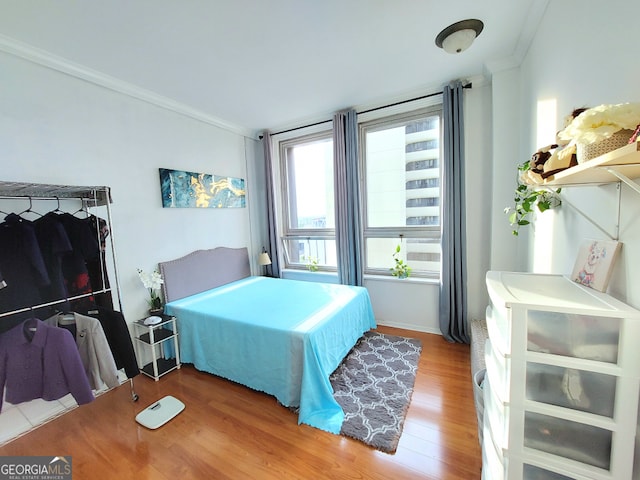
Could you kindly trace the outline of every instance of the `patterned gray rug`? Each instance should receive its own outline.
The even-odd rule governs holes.
[[[340,434],[353,438],[384,452],[395,454],[413,391],[418,362],[422,348],[420,340],[384,334],[376,332],[367,332],[356,344],[330,378],[334,391],[334,397],[346,414]]]

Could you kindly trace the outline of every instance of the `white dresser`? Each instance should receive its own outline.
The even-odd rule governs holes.
[[[640,378],[640,312],[608,295],[577,284],[565,276],[491,271],[485,276],[491,304],[487,309],[488,340],[486,346],[486,373],[484,385],[483,480],[593,479],[621,480],[632,479],[633,461],[636,432]]]

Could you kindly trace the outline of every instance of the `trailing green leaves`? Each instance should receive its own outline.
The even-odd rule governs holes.
[[[530,225],[531,221],[529,220],[536,209],[540,212],[544,212],[557,207],[561,205],[560,193],[562,189],[552,190],[545,189],[541,186],[525,184],[522,180],[523,176],[530,169],[530,162],[528,161],[518,166],[518,184],[515,191],[514,202],[514,206],[505,208],[504,212],[508,215],[509,223],[513,227],[512,234],[518,237],[520,227]]]
[[[392,256],[394,260],[394,267],[390,269],[392,276],[403,279],[409,277],[412,271],[412,269],[404,260],[399,257],[401,250],[401,246],[398,244]]]

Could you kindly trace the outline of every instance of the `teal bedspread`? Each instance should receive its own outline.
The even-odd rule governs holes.
[[[288,407],[299,407],[298,423],[303,423],[334,433],[339,433],[344,416],[342,409],[334,399],[329,377],[363,333],[376,326],[368,291],[362,287],[357,287],[261,277],[250,277],[198,294],[168,303],[165,308],[166,313],[177,317],[181,358],[184,363],[192,363],[196,368],[234,381],[276,397],[279,402]]]

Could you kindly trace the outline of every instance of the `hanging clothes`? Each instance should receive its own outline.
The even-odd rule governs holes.
[[[50,281],[49,285],[40,290],[45,301],[51,301],[68,298],[68,294],[65,283],[62,266],[63,258],[72,253],[72,244],[58,214],[53,212],[49,212],[33,222],[37,239],[48,273]]]
[[[87,222],[68,213],[63,213],[58,216],[63,224],[72,245],[72,252],[63,258],[63,272],[68,293],[70,297],[91,293],[93,291],[86,262],[95,260],[100,254],[100,248],[96,237],[91,230],[90,226]],[[70,302],[72,310],[84,311],[95,306],[95,300],[91,296],[74,300]]]
[[[89,310],[86,314],[97,319],[101,324],[118,369],[123,369],[128,379],[136,376],[140,373],[136,356],[130,333],[125,319],[123,314],[110,308],[99,306],[98,308]]]
[[[110,232],[106,221],[103,219],[94,215],[89,215],[87,218],[82,220],[87,223],[92,233],[93,237],[99,240],[100,255],[86,261],[90,281],[94,291],[104,290],[110,288],[106,264],[106,240]],[[97,305],[109,308],[113,307],[113,299],[110,291],[95,295],[95,301]]]
[[[100,323],[97,319],[76,313],[60,313],[49,318],[44,321],[47,325],[67,329],[74,337],[87,378],[91,387],[96,390],[100,389],[105,383],[110,389],[119,385],[115,361]]]
[[[94,397],[82,364],[74,339],[68,331],[47,325],[38,319],[29,319],[0,335],[0,390],[6,387],[5,397],[8,402],[15,404],[39,398],[49,401],[59,399],[71,392],[79,406],[93,401]],[[0,410],[3,400],[0,395]]]
[[[48,318],[56,312],[95,309],[97,300],[104,300],[105,307],[114,308],[107,276],[105,253],[111,222],[110,212],[107,207],[108,221],[88,214],[87,206],[101,206],[111,202],[109,187],[83,187],[0,182],[0,189],[7,198],[29,198],[29,208],[18,215],[3,213],[7,217],[0,225],[0,350],[0,396],[5,384],[11,393],[3,398],[16,403],[33,398],[54,399],[71,391],[80,405],[94,399],[87,396],[86,390],[106,384],[110,387],[119,385],[113,352],[111,364],[104,371],[99,359],[110,358],[102,353],[110,350],[109,340],[103,340],[101,347],[95,346],[87,350],[87,361],[93,359],[85,371],[78,343],[91,336],[91,328],[77,330],[78,324],[68,325],[64,328],[54,327],[37,320],[52,332],[67,332],[80,366],[75,373],[72,368],[63,368],[65,362],[55,358],[55,350],[39,336],[58,344],[63,358],[69,351],[59,334],[45,335],[44,329],[35,324],[25,331],[27,342],[18,334],[26,319],[33,322],[36,318]],[[45,353],[36,372],[45,372],[39,380],[44,386],[38,387],[33,372],[28,372],[29,382],[21,381],[14,372],[27,364],[21,358],[24,349],[34,359],[36,346]],[[32,210],[32,191],[36,199],[57,199],[57,208],[45,215]],[[61,210],[58,192],[66,201],[72,199],[81,200],[83,206],[75,213],[86,212],[88,217],[81,218]],[[130,379],[133,375],[130,358],[134,359],[137,374],[137,361],[134,354],[124,354]],[[64,378],[63,387],[48,384],[48,378]],[[32,222],[20,217],[28,212],[40,216]],[[125,322],[124,336],[132,350],[131,336]],[[77,385],[77,381],[85,382],[85,392]],[[33,390],[39,388],[43,394],[34,397]],[[132,396],[136,398],[131,380]],[[98,365],[96,375],[92,365]],[[102,336],[107,338],[103,327]],[[10,356],[16,361],[7,361]],[[60,393],[65,387],[68,392]]]
[[[50,285],[50,281],[45,263],[38,242],[33,223],[14,214],[9,214],[0,225],[0,269],[3,273],[7,286],[0,290],[0,313],[23,308],[43,303],[41,289]],[[1,322],[0,333],[9,329],[33,315],[26,311],[26,314],[20,314],[8,321]]]

